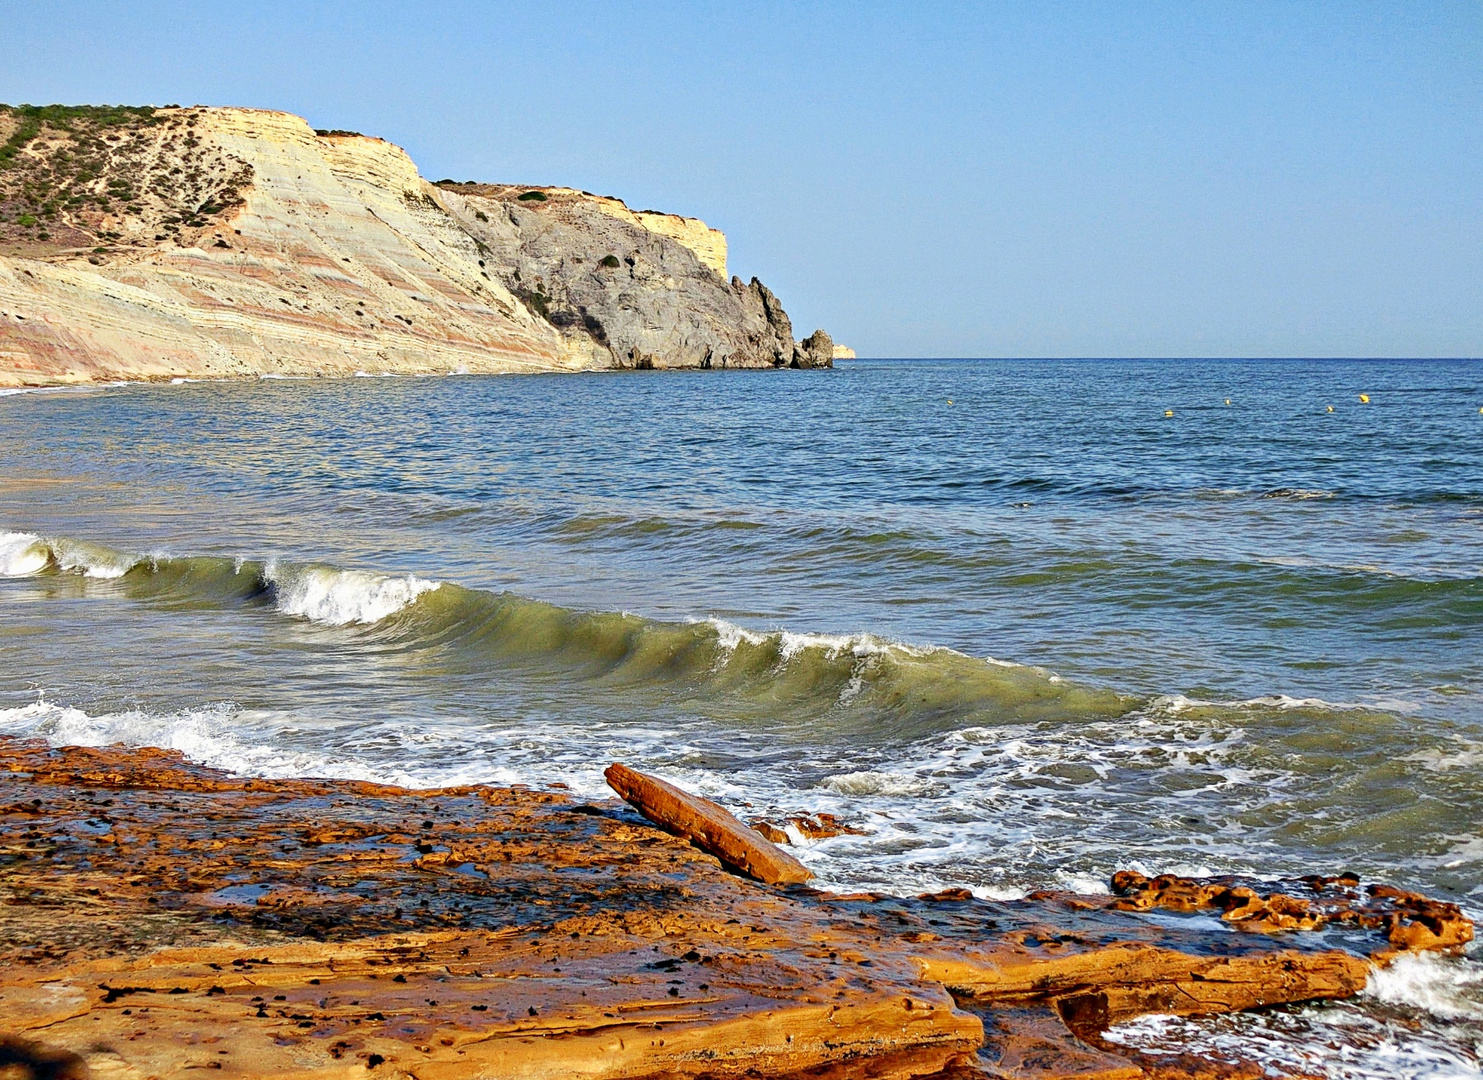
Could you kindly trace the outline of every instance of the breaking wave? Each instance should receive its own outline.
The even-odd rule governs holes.
[[[439,588],[442,583],[409,576],[392,577],[359,571],[316,566],[284,566],[271,559],[263,569],[263,580],[275,590],[277,609],[286,614],[300,616],[314,622],[336,626],[377,623],[401,610],[425,593]]]
[[[1407,1007],[1446,1020],[1468,1020],[1483,1022],[1483,964],[1460,962],[1456,959],[1431,953],[1403,954],[1390,965],[1372,972],[1364,992],[1367,997],[1387,1005]]]
[[[1109,690],[1078,685],[1042,669],[967,655],[949,648],[913,645],[867,634],[840,635],[752,630],[720,619],[656,620],[620,612],[582,611],[508,593],[477,590],[423,578],[272,559],[260,561],[222,557],[130,553],[81,541],[16,532],[0,534],[0,577],[81,578],[137,599],[193,608],[264,609],[322,626],[351,629],[384,646],[407,651],[434,650],[448,670],[473,675],[514,667],[617,685],[658,686],[677,700],[723,702],[743,715],[801,715],[820,719],[864,713],[886,722],[893,738],[923,735],[964,724],[1122,715],[1137,702]]]
[[[0,534],[0,576],[10,577],[31,575],[39,572],[45,568],[50,560],[50,551],[38,536],[29,533],[8,532]]]
[[[289,564],[270,559],[262,563],[216,557],[179,558],[166,555],[131,554],[101,545],[65,538],[45,538],[30,532],[0,532],[0,577],[26,577],[56,574],[103,580],[119,580],[142,597],[171,593],[211,600],[268,596],[278,612],[326,625],[372,624],[382,621],[442,584],[410,575],[387,575],[316,565]]]

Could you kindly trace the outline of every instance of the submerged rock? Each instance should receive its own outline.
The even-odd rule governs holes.
[[[243,779],[187,764],[173,751],[65,748],[0,738],[0,1053],[46,1075],[179,1076],[204,1068],[228,1076],[516,1077],[1010,1077],[1161,1078],[1242,1075],[1215,1062],[1147,1055],[1100,1039],[1107,1025],[1147,1012],[1205,1013],[1356,994],[1371,967],[1411,948],[1467,941],[1472,928],[1453,906],[1345,878],[1262,883],[1262,902],[1288,896],[1324,913],[1309,931],[1240,932],[1250,919],[1211,929],[1210,904],[1240,884],[1118,875],[1119,897],[1045,893],[1014,902],[983,901],[960,889],[917,898],[757,887],[680,838],[636,822],[617,803],[594,806],[561,793],[476,786],[417,791],[361,782]]]
[[[749,823],[752,829],[760,833],[775,844],[791,844],[793,840],[788,831],[790,827],[806,840],[822,839],[840,835],[867,835],[867,831],[849,825],[836,816],[826,812],[798,814],[775,820],[763,818],[752,819]]]

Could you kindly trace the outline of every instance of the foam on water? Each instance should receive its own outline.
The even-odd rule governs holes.
[[[1458,769],[1474,769],[1483,768],[1483,743],[1454,735],[1445,744],[1420,750],[1407,756],[1406,760],[1421,763],[1428,769],[1437,772],[1445,772]]]
[[[20,532],[0,532],[0,576],[7,577],[27,576],[38,573],[50,563],[50,550],[38,535]]]
[[[1467,1019],[1483,1022],[1483,964],[1427,953],[1403,955],[1390,965],[1372,972],[1365,991],[1367,997],[1385,1004],[1409,1007],[1444,1019]]]
[[[425,580],[412,575],[392,576],[318,566],[292,566],[269,561],[264,568],[263,577],[275,590],[278,611],[327,625],[374,624],[400,611],[426,593],[440,588],[441,582]]]
[[[65,539],[50,539],[23,532],[0,532],[0,577],[19,577],[37,574],[51,566],[64,573],[73,573],[96,579],[115,579],[121,577],[141,561],[140,557],[103,546]]]
[[[691,622],[710,626],[715,630],[719,647],[728,657],[744,644],[756,647],[772,644],[776,646],[780,659],[786,663],[807,652],[818,652],[831,661],[847,655],[860,658],[884,655],[917,658],[939,651],[949,653],[953,650],[922,648],[864,633],[848,635],[794,632],[785,630],[766,632],[753,631],[726,620],[712,617]]]
[[[178,751],[191,761],[235,774],[271,778],[316,777],[373,781],[413,787],[422,786],[412,774],[356,760],[257,742],[243,732],[260,731],[267,714],[249,714],[229,703],[167,713],[132,710],[91,714],[75,708],[40,701],[20,708],[0,709],[0,732],[14,737],[43,739],[55,746],[145,746]]]
[[[1342,1080],[1474,1080],[1483,1074],[1483,965],[1475,956],[1455,957],[1404,955],[1387,968],[1374,970],[1360,999],[1335,1004],[1286,1007],[1254,1013],[1202,1018],[1150,1015],[1117,1025],[1106,1033],[1108,1040],[1159,1054],[1188,1053],[1233,1062],[1251,1059],[1264,1066],[1270,1075],[1311,1075]]]
[[[52,558],[61,572],[76,573],[89,578],[108,580],[120,578],[143,560],[140,556],[118,551],[104,546],[69,540],[56,539],[48,541]]]
[[[824,779],[821,786],[840,795],[855,797],[882,796],[891,798],[913,796],[939,795],[945,793],[944,785],[924,778],[883,771],[866,770],[830,776]]]

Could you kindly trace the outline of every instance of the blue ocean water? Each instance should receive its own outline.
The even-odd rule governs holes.
[[[991,896],[1047,887],[1101,888],[1111,870],[1285,873],[1349,869],[1483,907],[1483,364],[1465,361],[944,361],[852,361],[831,372],[718,372],[197,383],[12,394],[0,400],[0,732],[165,745],[240,772],[365,776],[417,784],[470,780],[557,781],[598,794],[610,759],[659,771],[748,813],[830,810],[868,830],[801,849],[827,884],[904,891],[963,883]],[[1476,1067],[1483,1012],[1475,967],[1432,971],[1465,1020],[1427,1054]]]

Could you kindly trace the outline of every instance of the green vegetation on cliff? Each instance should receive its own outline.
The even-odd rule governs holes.
[[[181,228],[199,228],[241,201],[240,190],[251,181],[251,168],[207,145],[197,127],[197,110],[132,106],[0,106],[0,222],[0,243],[40,255],[49,250],[87,250],[123,241],[164,240]]]

